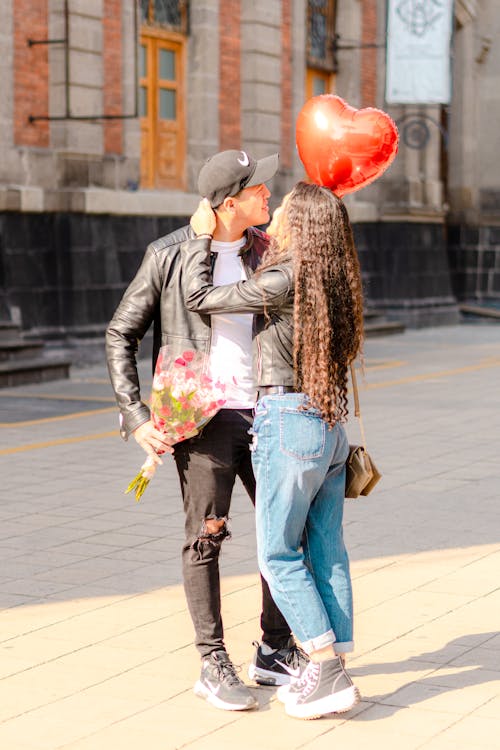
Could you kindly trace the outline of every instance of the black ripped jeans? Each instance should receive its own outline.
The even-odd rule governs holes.
[[[225,522],[217,533],[209,533],[206,527],[206,519],[227,520],[235,478],[239,476],[253,503],[255,503],[255,482],[251,462],[249,430],[253,420],[252,410],[224,409],[217,413],[198,436],[176,445],[174,455],[180,479],[185,515],[185,541],[182,551],[184,586],[188,605],[195,630],[195,644],[203,658],[216,650],[225,649],[222,624],[219,567],[219,557],[222,541],[229,536]],[[261,626],[265,642],[278,648],[286,644],[290,636],[290,628],[272,599],[267,583],[261,576],[262,590],[262,603]]]

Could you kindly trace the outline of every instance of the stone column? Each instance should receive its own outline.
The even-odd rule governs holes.
[[[295,144],[295,125],[299,113],[305,102],[305,79],[307,63],[306,56],[306,37],[307,31],[306,26],[307,0],[293,0],[292,7],[292,105],[293,127],[293,136]],[[287,178],[284,188],[284,192],[289,190],[293,184],[304,177],[305,171],[300,159],[295,145],[293,149],[293,163],[291,175]]]
[[[241,16],[241,108],[243,144],[257,159],[279,150],[281,137],[281,0],[270,3],[266,0],[255,0],[242,3]]]
[[[0,151],[2,155],[0,162],[0,183],[20,182],[19,166],[18,161],[13,151],[13,33],[12,4],[11,0],[0,0],[0,17],[3,21],[0,25],[0,78],[2,82],[2,95],[0,101]]]
[[[68,54],[69,84],[66,88],[66,56],[64,45],[53,45],[50,50],[50,114],[54,116],[67,114],[68,109],[71,115],[84,115],[101,114],[103,110],[103,65],[102,50],[103,28],[103,0],[72,0],[69,4],[69,47]],[[102,183],[103,127],[100,121],[75,121],[63,120],[51,122],[51,146],[59,152],[59,184],[63,187],[82,187]],[[52,38],[63,38],[65,34],[64,0],[49,0],[49,30]]]
[[[136,36],[136,27],[135,16],[138,12],[136,0],[122,0],[122,95],[123,113],[130,114],[134,112],[136,101],[136,92],[138,85],[138,66],[137,50],[140,41]],[[139,185],[140,175],[140,160],[141,148],[139,119],[128,118],[123,120],[123,158],[120,164],[117,187],[134,187]],[[139,19],[137,19],[137,30],[139,30]]]
[[[219,40],[218,36],[220,0],[190,0],[190,35],[188,40],[187,61],[186,101],[187,123],[187,191],[197,192],[196,183],[199,170],[204,160],[217,151],[219,144]]]
[[[479,90],[478,71],[474,61],[475,54],[477,30],[472,16],[462,16],[464,25],[455,33],[455,60],[453,73],[454,83],[454,93],[450,116],[450,131],[449,174],[450,202],[452,214],[468,221],[477,221],[479,153],[483,150],[479,147],[478,139],[479,117]]]

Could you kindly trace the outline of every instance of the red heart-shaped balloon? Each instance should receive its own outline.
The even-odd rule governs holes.
[[[299,113],[296,125],[296,141],[300,158],[311,181],[329,188],[340,197],[348,193],[356,191],[372,182],[386,170],[395,158],[398,148],[398,129],[387,113],[375,108],[356,109],[336,95],[321,95],[309,99]]]

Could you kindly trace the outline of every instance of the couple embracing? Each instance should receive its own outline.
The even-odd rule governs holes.
[[[132,435],[155,461],[160,451],[172,452],[179,476],[185,512],[185,541],[182,551],[184,587],[202,664],[194,692],[220,709],[243,710],[258,706],[254,695],[238,675],[224,645],[218,560],[222,544],[229,534],[227,521],[234,482],[238,475],[256,508],[257,550],[262,582],[262,641],[257,646],[248,674],[259,684],[276,685],[287,714],[304,719],[350,710],[359,700],[359,693],[345,669],[345,655],[353,650],[352,587],[342,525],[348,443],[343,425],[347,417],[347,373],[362,344],[362,287],[358,260],[346,207],[330,190],[300,181],[281,201],[265,234],[254,227],[269,222],[267,183],[278,170],[277,154],[257,161],[244,152],[231,150],[216,154],[201,167],[198,184],[202,200],[189,225],[151,243],[107,330],[108,367],[121,414],[123,438]],[[154,358],[163,343],[201,350],[209,354],[212,375],[233,376],[239,387],[198,436],[169,447],[164,435],[153,427],[148,408],[141,400],[136,361],[137,344],[154,321]]]

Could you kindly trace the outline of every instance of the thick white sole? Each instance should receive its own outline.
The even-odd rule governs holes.
[[[293,699],[285,703],[285,710],[287,714],[295,718],[306,719],[314,719],[327,714],[334,713],[343,713],[348,711],[354,707],[360,700],[360,694],[357,687],[352,686],[336,693],[326,696],[322,699],[306,704],[297,704]]]
[[[259,705],[255,699],[253,705],[242,704],[226,703],[216,696],[199,681],[197,681],[193,689],[195,695],[204,699],[215,707],[224,710],[234,711],[243,710],[249,710],[257,707]]]
[[[248,669],[248,674],[249,678],[262,685],[266,686],[278,686],[289,685],[291,681],[290,675],[282,673],[277,673],[273,671],[257,668],[252,662]]]
[[[289,692],[291,684],[289,682],[289,684],[282,686],[277,690],[276,694],[277,700],[284,704],[289,698]]]

